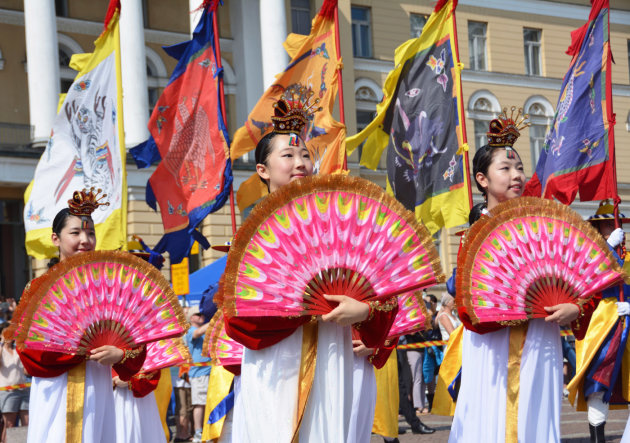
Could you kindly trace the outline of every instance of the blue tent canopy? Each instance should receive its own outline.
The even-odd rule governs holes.
[[[189,275],[189,293],[186,297],[186,300],[192,305],[198,305],[203,293],[212,285],[216,285],[224,272],[227,259],[227,255],[224,256],[205,267]]]

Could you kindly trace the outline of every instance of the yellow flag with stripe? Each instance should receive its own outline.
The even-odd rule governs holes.
[[[25,193],[25,209],[24,214],[27,254],[42,260],[54,256],[57,252],[51,241],[52,223],[55,216],[61,209],[65,208],[74,191],[93,187],[101,190],[108,196],[103,200],[109,202],[110,206],[101,206],[92,215],[95,225],[98,249],[126,249],[127,197],[122,101],[122,79],[120,59],[119,10],[110,7],[103,32],[95,42],[95,51],[90,54],[74,54],[69,66],[79,72],[59,108],[47,146],[36,168],[34,177]]]
[[[325,0],[312,22],[311,33],[307,35],[290,34],[283,45],[291,59],[285,70],[277,75],[274,84],[267,89],[250,113],[244,125],[236,131],[231,147],[231,159],[235,160],[255,148],[259,141],[272,130],[271,116],[275,113],[273,106],[288,87],[298,83],[311,89],[314,93],[313,100],[320,99],[319,105],[324,109],[314,114],[312,121],[307,124],[301,135],[312,157],[316,172],[322,174],[344,172],[346,130],[345,125],[335,120],[332,114],[339,85],[339,69],[341,65],[341,57],[336,51],[334,13],[337,7],[337,0]],[[237,195],[238,205],[241,211],[267,194],[267,190],[255,173],[245,182],[240,185]]]
[[[467,165],[467,149],[462,101],[461,76],[462,65],[459,61],[454,17],[457,0],[440,0],[425,25],[419,38],[409,40],[395,50],[395,68],[389,73],[383,88],[384,98],[378,106],[376,118],[360,133],[346,139],[346,148],[349,154],[363,142],[360,164],[372,169],[376,169],[386,147],[387,175],[387,189],[422,221],[433,234],[441,228],[457,226],[467,222],[470,206],[470,182]]]

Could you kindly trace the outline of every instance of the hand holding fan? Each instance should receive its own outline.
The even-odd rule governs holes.
[[[192,358],[190,354],[188,346],[184,342],[183,337],[169,338],[151,342],[146,345],[146,357],[142,367],[141,371],[146,372],[150,372],[164,368],[188,363],[192,363]]]
[[[622,282],[625,275],[611,253],[605,241],[597,231],[569,207],[553,201],[531,197],[523,197],[500,203],[491,212],[491,216],[481,218],[473,224],[464,238],[458,258],[458,270],[456,280],[457,304],[465,307],[473,323],[498,322],[505,324],[515,324],[534,318],[542,318],[550,315],[543,308],[563,303],[584,304],[603,289]]]
[[[327,314],[335,305],[324,298],[324,294],[346,295],[361,301],[382,300],[433,285],[444,280],[440,267],[438,254],[425,227],[417,222],[414,215],[376,185],[364,179],[335,174],[308,177],[292,182],[269,196],[254,209],[237,234],[228,255],[224,291],[224,307],[226,316],[298,316]]]
[[[153,341],[182,335],[188,328],[182,309],[169,284],[155,267],[129,253],[120,251],[97,251],[78,254],[60,262],[45,275],[36,290],[31,293],[16,332],[17,345],[34,349],[60,352],[70,354],[86,354],[89,350],[105,345],[130,348]]]
[[[239,365],[241,364],[243,353],[243,345],[235,341],[228,336],[225,329],[223,310],[219,309],[212,319],[209,327],[205,335],[202,351],[202,355],[211,358],[214,365],[222,366]]]

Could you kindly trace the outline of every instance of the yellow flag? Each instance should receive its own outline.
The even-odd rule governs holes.
[[[291,59],[286,69],[276,77],[276,82],[268,88],[249,115],[245,125],[237,130],[231,145],[231,159],[235,160],[255,148],[258,141],[272,129],[271,120],[273,113],[273,105],[290,85],[298,83],[310,88],[315,92],[314,98],[319,98],[322,111],[316,113],[302,135],[314,161],[317,173],[335,173],[343,170],[345,157],[345,126],[334,119],[332,113],[338,89],[338,70],[341,65],[341,61],[335,45],[334,11],[337,6],[337,0],[325,0],[319,13],[313,20],[311,32],[308,36],[293,34],[289,35],[284,45]],[[240,185],[237,199],[241,211],[263,196],[266,188],[261,188],[255,176]]]

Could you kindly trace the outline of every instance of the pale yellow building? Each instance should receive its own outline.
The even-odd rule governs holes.
[[[59,93],[68,88],[75,74],[67,65],[72,53],[92,52],[94,39],[100,34],[108,0],[0,0],[0,175],[0,233],[2,256],[0,263],[0,295],[17,296],[28,279],[44,265],[26,258],[23,245],[23,192],[30,181],[50,128],[38,113]],[[464,65],[463,86],[467,133],[472,158],[475,146],[483,142],[488,123],[505,106],[523,107],[531,116],[533,126],[524,132],[516,145],[530,177],[558,98],[559,90],[570,59],[565,53],[570,41],[570,31],[584,24],[589,14],[589,0],[460,0],[456,15],[460,57]],[[393,68],[394,49],[408,39],[417,36],[433,7],[435,0],[339,0],[340,28],[344,68],[343,77],[348,135],[368,124],[382,95],[381,89],[388,72]],[[284,61],[282,55],[262,58],[263,46],[277,48],[288,32],[306,33],[323,0],[226,0],[218,11],[227,100],[229,132],[233,134],[264,91],[264,68],[277,71]],[[176,63],[160,47],[186,41],[197,15],[188,12],[201,2],[193,0],[122,0],[122,7],[135,12],[134,25],[123,34],[123,58],[126,43],[144,53],[143,61],[137,57],[122,66],[143,78],[142,91],[128,89],[140,98],[125,104],[126,145],[129,149],[146,137],[148,116]],[[630,150],[630,4],[625,0],[611,0],[610,26],[612,48],[616,63],[613,67],[614,108],[618,119],[615,129],[620,196],[624,200],[622,211],[630,215],[630,210]],[[155,245],[163,233],[160,216],[144,203],[145,186],[153,168],[137,171],[130,158],[128,162],[129,205],[128,232],[140,235],[149,245]],[[28,50],[25,22],[29,20],[55,28],[57,54],[49,51],[58,71],[28,66]],[[232,234],[228,205],[204,221],[202,231],[213,244],[223,244]],[[458,240],[445,229],[437,237],[445,272],[449,275],[455,261]],[[350,171],[385,185],[385,170],[370,171],[359,167],[356,153],[349,160]],[[254,164],[248,158],[234,165],[236,187],[253,172]],[[191,270],[208,264],[222,254],[211,249],[193,257]],[[60,89],[46,88],[43,93],[32,94],[39,82],[53,78]],[[579,203],[574,206],[584,215],[593,212],[597,203]],[[268,17],[280,17],[287,30],[271,25]],[[127,106],[136,111],[137,120],[127,123]],[[39,6],[39,15],[25,10],[25,4]]]

